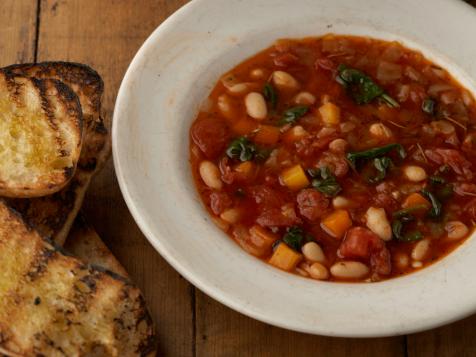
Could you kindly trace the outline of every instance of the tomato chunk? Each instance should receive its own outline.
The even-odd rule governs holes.
[[[304,189],[299,192],[297,196],[297,201],[300,214],[304,217],[311,221],[315,221],[322,217],[327,213],[327,209],[329,205],[329,200],[321,193],[314,189]]]
[[[226,123],[216,118],[203,118],[194,122],[194,123],[191,129],[191,135],[194,142],[205,155],[208,159],[213,159],[222,153],[229,138],[229,131]]]

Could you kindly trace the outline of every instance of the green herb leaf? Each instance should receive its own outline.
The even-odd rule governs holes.
[[[263,89],[263,94],[267,102],[268,101],[269,102],[272,109],[276,109],[277,104],[278,100],[278,96],[276,91],[272,85],[270,84],[272,83],[266,83]]]
[[[295,123],[296,121],[307,113],[309,109],[309,107],[305,106],[296,106],[286,110],[283,114],[282,118],[279,123],[280,125],[291,124]]]
[[[393,143],[385,146],[374,148],[368,150],[357,152],[349,152],[346,156],[351,165],[355,168],[358,160],[363,159],[367,159],[367,160],[376,158],[388,153],[393,150],[396,149],[399,156],[403,160],[406,156],[406,152],[402,145],[397,143]]]
[[[426,209],[428,207],[422,204],[421,205],[417,205],[412,207],[400,210],[393,213],[393,217],[396,219],[400,219],[404,222],[408,222],[414,220],[413,213]]]
[[[432,207],[428,215],[432,218],[438,218],[441,216],[442,210],[442,205],[434,193],[431,192],[426,190],[421,190],[421,193],[431,201]]]
[[[400,107],[397,101],[384,92],[384,90],[362,71],[352,68],[346,66],[342,64],[338,68],[338,74],[336,78],[337,82],[345,87],[353,98],[356,103],[360,105],[369,103],[373,100],[379,97],[391,107]]]
[[[387,169],[391,168],[393,164],[392,160],[390,158],[386,157],[383,157],[379,158],[375,158],[373,162],[374,167],[377,169],[378,173],[375,177],[369,179],[369,182],[373,183],[377,183],[381,181],[385,178],[387,173]]]
[[[311,177],[316,177],[312,181],[312,185],[315,189],[319,191],[328,197],[333,197],[337,195],[342,189],[340,185],[337,181],[335,176],[331,173],[328,167],[320,167],[318,175],[317,172],[313,172],[314,176],[312,174]]]
[[[263,161],[267,160],[270,155],[272,151],[272,149],[266,148],[258,148],[255,155],[255,159],[259,161]]]
[[[436,103],[433,99],[429,98],[426,98],[422,103],[422,111],[432,116],[435,114]]]
[[[432,176],[430,176],[429,179],[430,183],[435,184],[445,184],[446,182],[446,181],[443,177],[434,175]]]
[[[419,240],[423,238],[423,236],[421,232],[416,230],[408,232],[404,232],[404,224],[405,223],[400,220],[394,220],[392,223],[392,232],[395,238],[396,239],[400,241],[409,242]]]
[[[233,159],[238,159],[241,161],[247,161],[252,160],[256,152],[256,148],[255,144],[245,137],[239,137],[231,142],[228,147],[226,151],[227,156]]]
[[[287,229],[287,233],[285,233],[282,239],[288,246],[297,251],[300,251],[302,245],[305,239],[305,235],[303,229],[300,227],[296,226],[292,226]]]

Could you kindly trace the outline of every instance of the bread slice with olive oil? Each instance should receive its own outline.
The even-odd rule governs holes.
[[[100,268],[90,266],[71,256],[66,255],[24,222],[21,216],[0,200],[0,354],[13,356],[154,356],[156,345],[152,323],[140,291],[125,278]]]
[[[70,88],[58,80],[29,78],[0,70],[0,195],[10,197],[34,197],[43,196],[57,192],[67,184],[73,175],[80,155],[82,142],[82,110],[77,96]]]
[[[2,70],[24,76],[43,79],[53,79],[60,80],[71,88],[78,96],[82,107],[84,126],[84,133],[82,149],[76,171],[69,184],[57,193],[45,197],[29,199],[11,199],[7,202],[21,213],[24,217],[38,229],[42,235],[52,237],[57,244],[62,245],[64,242],[80,208],[85,194],[93,175],[99,171],[107,160],[110,154],[110,138],[108,130],[110,123],[101,116],[101,102],[104,86],[102,79],[96,71],[83,64],[68,62],[43,62],[34,64],[20,64],[9,66]]]

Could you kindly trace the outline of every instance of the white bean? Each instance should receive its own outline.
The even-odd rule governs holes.
[[[293,76],[286,72],[282,71],[275,71],[274,73],[273,71],[272,79],[274,84],[278,89],[283,90],[296,90],[299,88],[299,84],[295,78]]]
[[[256,92],[252,92],[247,94],[245,98],[245,104],[246,110],[248,115],[253,118],[258,120],[262,120],[266,118],[267,114],[267,109],[266,102],[262,94]]]
[[[249,84],[247,83],[239,83],[229,87],[228,90],[231,94],[236,95],[242,95],[246,93],[249,89]]]
[[[322,264],[318,262],[316,262],[311,265],[310,266],[307,271],[311,277],[311,278],[319,280],[324,280],[328,279],[329,275],[328,269]]]
[[[389,241],[392,237],[392,230],[384,209],[380,208],[370,207],[366,213],[366,224],[369,229],[377,235],[384,241]]]
[[[326,259],[324,254],[321,248],[317,243],[313,242],[309,242],[305,244],[304,244],[301,250],[305,258],[309,261],[313,262],[317,262],[324,263]]]
[[[341,196],[336,196],[332,201],[333,207],[336,209],[348,208],[354,206],[354,203],[350,200],[345,197]]]
[[[369,131],[374,137],[381,139],[389,139],[393,137],[393,133],[392,132],[388,127],[381,123],[375,123],[370,126]]]
[[[416,243],[416,244],[413,248],[411,254],[412,259],[416,261],[420,261],[424,259],[428,252],[430,247],[430,242],[428,239],[424,239]]]
[[[469,232],[469,228],[463,223],[459,221],[450,221],[445,224],[445,229],[447,232],[447,237],[451,240],[458,240],[465,237]]]
[[[311,105],[315,103],[316,101],[316,97],[312,94],[308,92],[300,92],[295,96],[294,101],[296,104],[303,105]]]
[[[220,218],[224,221],[228,223],[233,224],[237,223],[241,218],[241,212],[239,209],[235,208],[230,208],[221,213]]]
[[[264,70],[260,68],[256,68],[250,71],[250,77],[253,79],[260,79],[264,78],[266,74]]]
[[[228,95],[225,94],[221,95],[217,98],[217,106],[220,112],[225,118],[230,119],[234,119],[237,113],[237,111],[234,105],[232,100]]]
[[[422,167],[413,165],[409,165],[411,166],[406,166],[403,170],[404,174],[408,180],[412,181],[413,182],[419,182],[424,180],[428,177],[425,171]]]
[[[338,138],[329,143],[329,149],[334,152],[339,153],[343,153],[347,149],[348,145],[347,141],[341,138]]]
[[[361,262],[353,261],[342,261],[338,262],[331,266],[330,271],[333,276],[339,278],[343,278],[354,279],[361,278],[365,276],[369,273],[369,268]]]
[[[207,160],[205,160],[200,163],[199,168],[199,172],[202,179],[207,186],[213,189],[219,190],[223,187],[223,183],[220,177],[220,172],[218,168],[215,164]]]

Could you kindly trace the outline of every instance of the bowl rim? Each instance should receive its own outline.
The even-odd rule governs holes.
[[[378,337],[417,332],[429,328],[437,327],[465,317],[476,311],[476,303],[460,307],[457,313],[453,311],[442,314],[439,318],[432,321],[425,321],[411,328],[407,326],[400,328],[395,325],[388,329],[369,331],[363,333],[355,332],[340,334],[339,332],[303,325],[295,322],[285,323],[279,318],[273,318],[236,297],[219,288],[183,265],[181,261],[162,244],[161,240],[143,218],[142,212],[129,188],[123,163],[119,153],[120,140],[118,140],[122,113],[118,109],[121,103],[128,101],[126,88],[142,65],[141,59],[146,56],[149,48],[159,41],[162,33],[173,28],[181,21],[199,7],[216,2],[215,0],[195,0],[183,6],[156,28],[140,48],[129,65],[120,87],[116,100],[113,117],[112,136],[112,144],[114,165],[121,192],[128,207],[134,219],[145,236],[152,245],[162,256],[170,264],[183,276],[196,287],[223,304],[250,317],[276,326],[301,332],[332,336],[359,337]],[[460,2],[448,1],[449,6],[472,9],[470,5]]]

